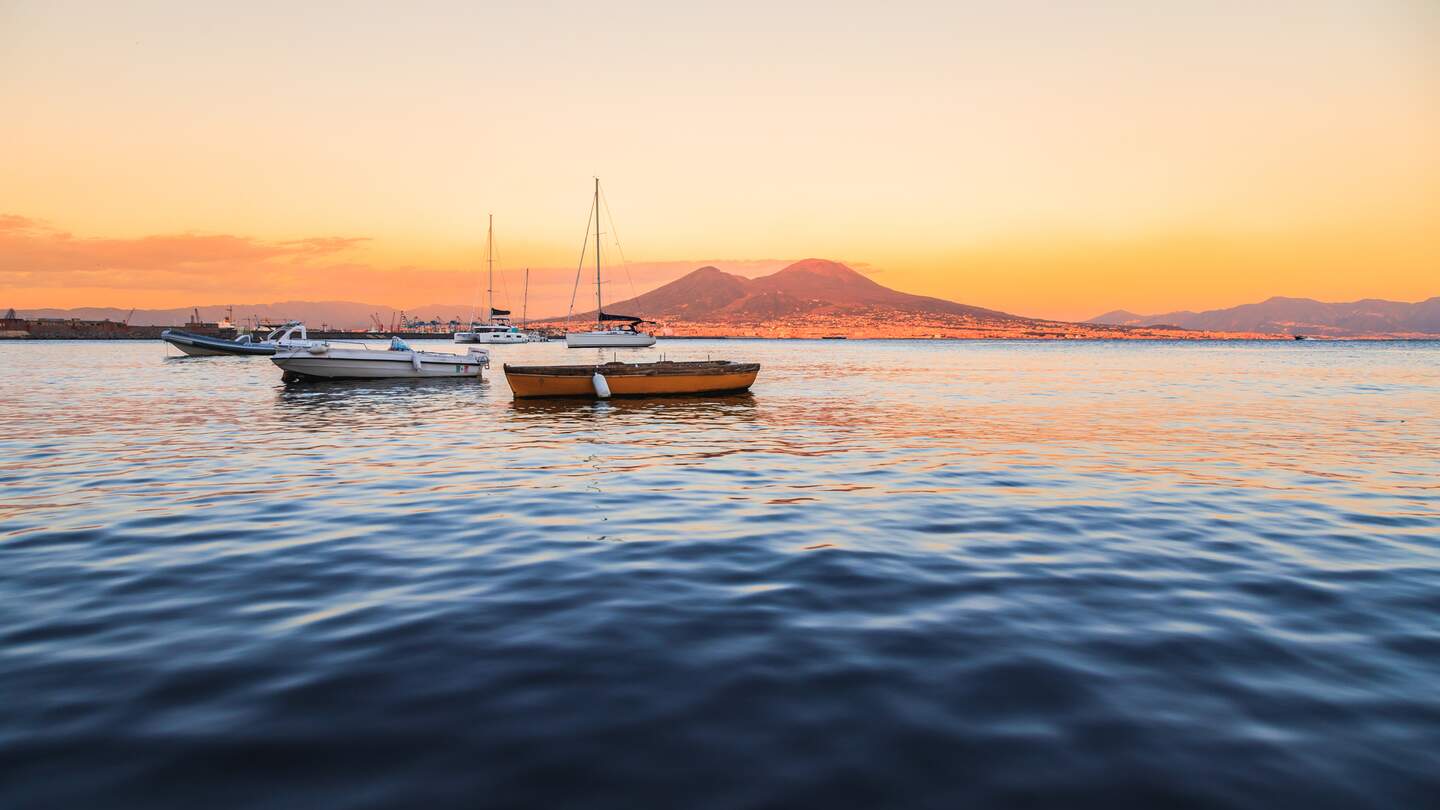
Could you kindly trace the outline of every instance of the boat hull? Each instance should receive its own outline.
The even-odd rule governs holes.
[[[436,352],[421,352],[418,364],[412,357],[413,352],[392,352],[373,350],[332,350],[320,355],[305,350],[278,354],[270,359],[285,372],[286,379],[417,379],[479,377],[488,361],[475,355],[446,355]]]
[[[646,347],[656,344],[656,339],[653,335],[645,333],[611,332],[586,332],[582,333],[568,333],[564,336],[568,348],[613,348]]]
[[[597,397],[593,375],[598,373],[604,378],[611,396],[642,397],[680,395],[711,395],[743,392],[752,386],[759,372],[759,364],[715,363],[661,363],[636,365],[615,363],[589,366],[545,367],[524,367],[505,365],[504,372],[515,398],[568,397]]]
[[[459,332],[454,334],[454,343],[461,343],[494,345],[505,344],[517,344],[529,342],[529,340],[523,333],[515,332],[492,333],[480,332]]]
[[[273,354],[273,350],[269,352],[248,352],[228,351],[209,347],[202,345],[166,340],[169,344],[188,356],[203,357],[259,355]]]
[[[269,343],[239,343],[235,341],[176,330],[164,330],[161,335],[164,341],[190,356],[267,356],[276,354],[276,345]]]

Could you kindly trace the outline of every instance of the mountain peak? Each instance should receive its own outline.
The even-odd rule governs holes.
[[[1096,316],[1085,321],[1085,323],[1115,325],[1134,325],[1144,320],[1145,316],[1129,311],[1121,309],[1117,309]]]
[[[779,271],[775,275],[803,273],[837,279],[849,279],[856,278],[868,280],[864,275],[841,263],[829,260],[816,258],[808,258],[795,262]]]
[[[773,274],[755,280],[761,287],[809,299],[829,299],[838,303],[879,303],[900,294],[886,288],[864,275],[841,263],[823,259],[811,258],[796,262]]]

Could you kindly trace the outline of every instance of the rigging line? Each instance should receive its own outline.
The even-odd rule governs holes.
[[[582,242],[582,251],[577,268],[575,283],[572,289],[572,297],[566,318],[567,330],[572,317],[579,285],[584,265],[586,252],[589,242],[591,221],[595,213],[595,203],[592,199],[592,207],[587,215],[587,224],[584,238]]]
[[[507,305],[506,309],[510,309],[510,300],[508,290],[508,285],[503,267],[503,261],[497,258],[496,263],[501,264],[502,268],[500,275],[502,286],[502,292]],[[492,300],[491,305],[491,309],[494,309]],[[489,317],[489,313],[487,313],[487,318]],[[495,252],[498,253],[498,248]]]
[[[625,271],[631,291],[631,300],[638,300],[638,295],[628,265],[618,234],[608,200],[602,188],[600,196],[607,217],[611,224],[611,231],[617,251],[621,259],[622,267]]]

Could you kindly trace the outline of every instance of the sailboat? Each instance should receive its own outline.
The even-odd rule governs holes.
[[[600,241],[600,195],[599,180],[597,176],[594,195],[596,268],[595,272],[596,294],[596,321],[594,330],[582,332],[567,332],[565,337],[567,348],[597,348],[646,347],[654,345],[656,340],[653,334],[640,331],[639,327],[648,321],[638,317],[604,313],[602,299]]]
[[[512,324],[509,317],[510,311],[495,308],[493,294],[493,213],[489,217],[489,228],[487,234],[488,287],[486,301],[489,314],[487,324],[477,326],[472,320],[468,331],[457,331],[453,337],[454,343],[508,344],[529,342],[527,336]]]

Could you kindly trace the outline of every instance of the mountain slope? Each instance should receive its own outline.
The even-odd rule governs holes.
[[[1120,310],[1097,316],[1086,323],[1134,326],[1175,325],[1186,329],[1347,336],[1387,334],[1440,334],[1440,297],[1414,303],[1396,302],[1372,299],[1341,303],[1328,303],[1305,298],[1273,297],[1263,302],[1201,312],[1184,311],[1142,316]]]

